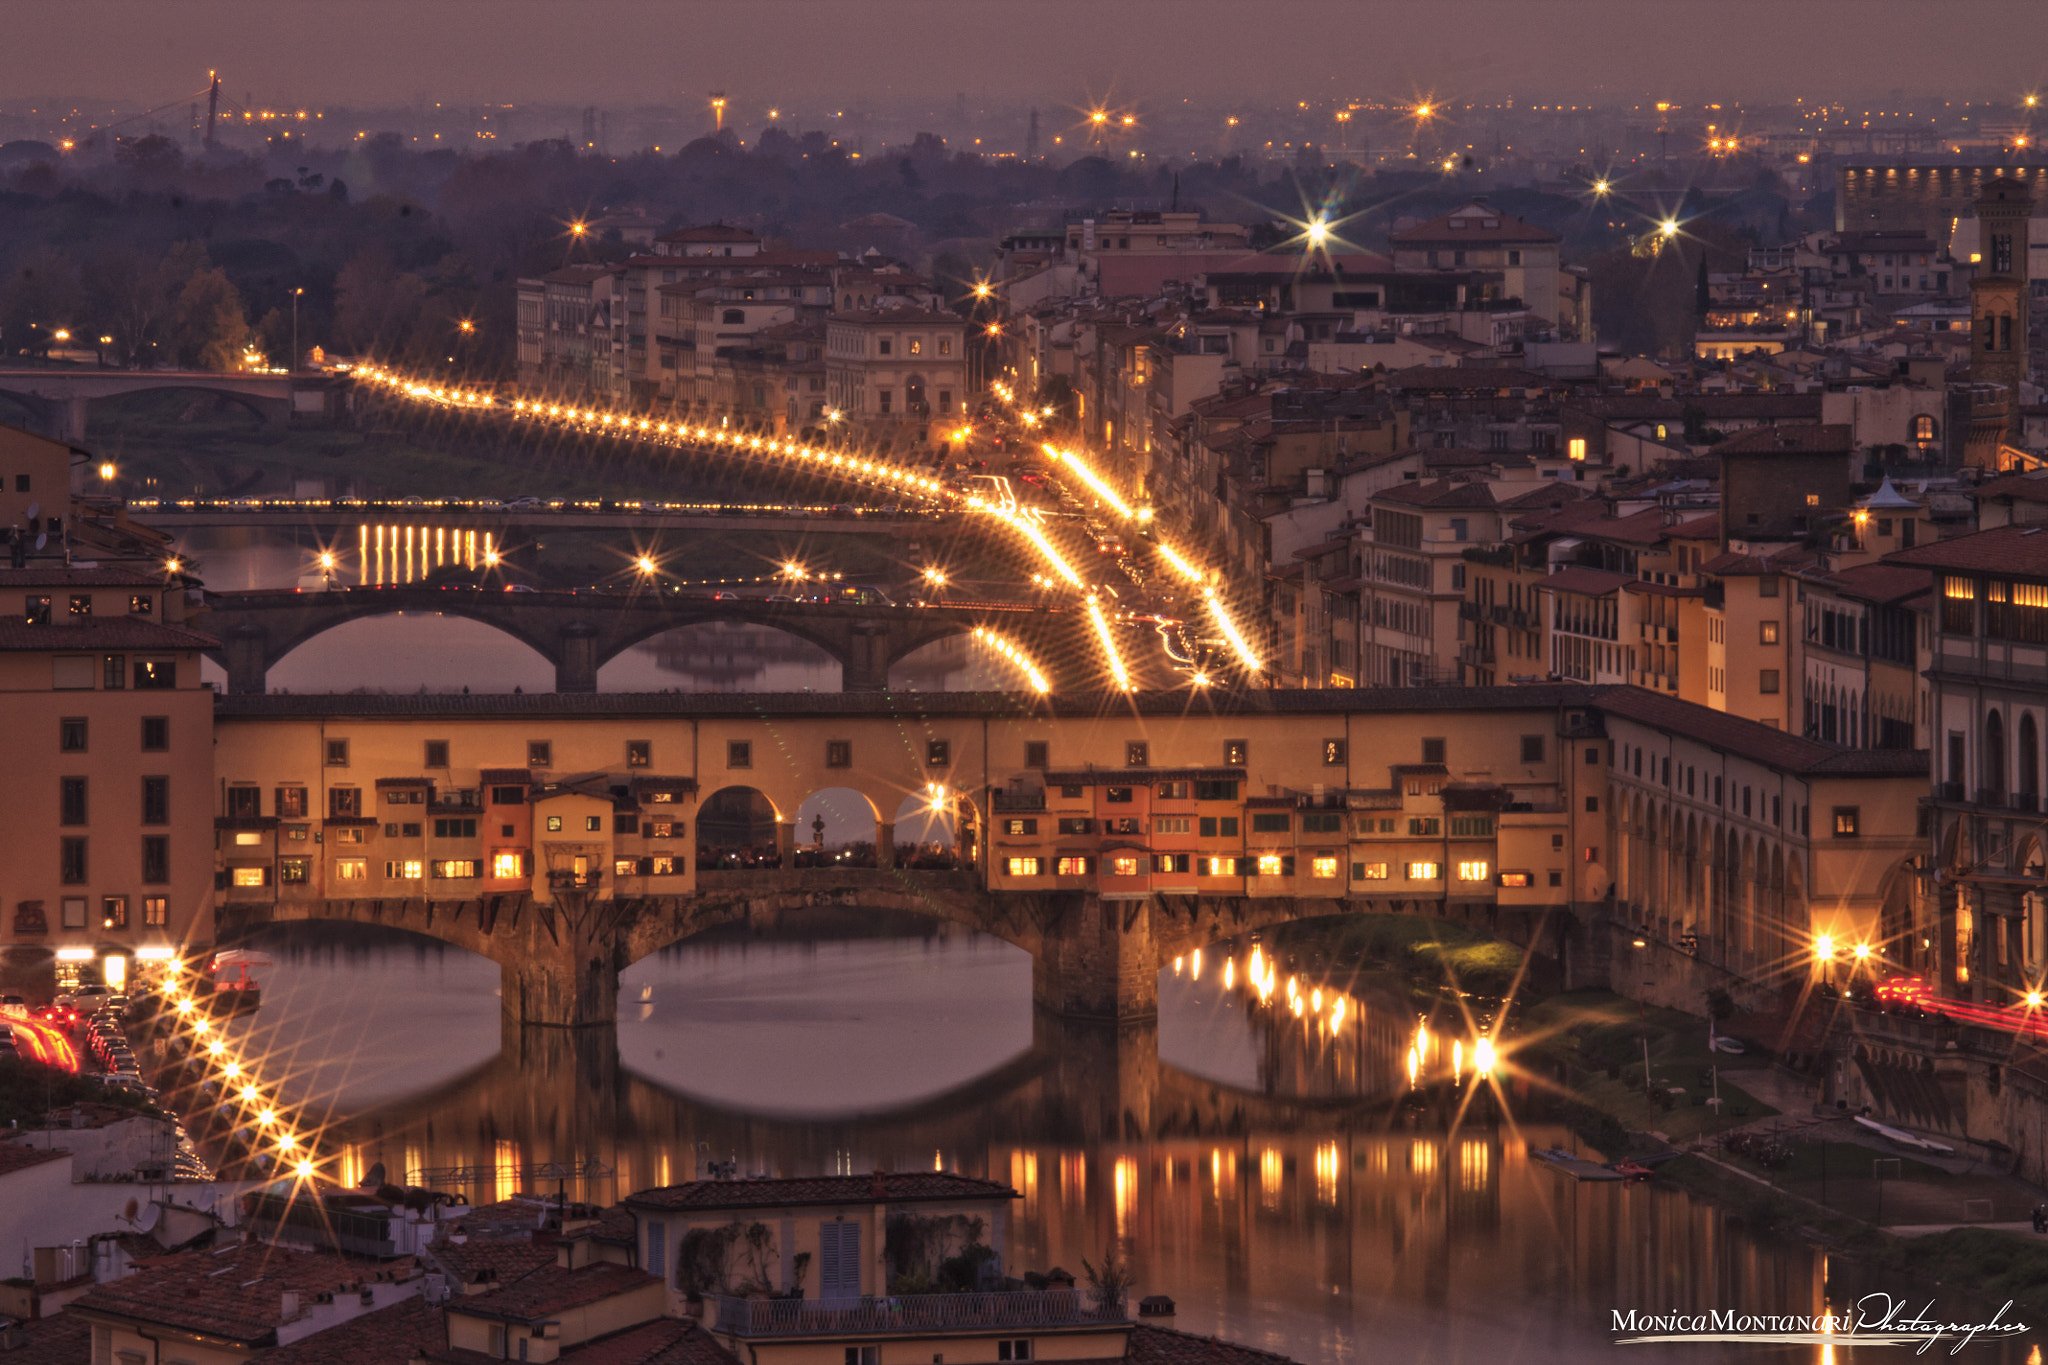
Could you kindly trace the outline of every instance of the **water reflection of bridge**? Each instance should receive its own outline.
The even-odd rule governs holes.
[[[1310,1100],[1208,1083],[1159,1062],[1156,1029],[1075,1023],[1039,1014],[1030,1050],[966,1086],[886,1112],[811,1119],[749,1115],[680,1096],[623,1070],[609,1032],[508,1028],[502,1053],[460,1085],[335,1125],[345,1170],[515,1163],[596,1155],[616,1171],[606,1188],[566,1189],[570,1197],[615,1198],[619,1192],[696,1177],[698,1159],[737,1156],[741,1170],[789,1174],[942,1167],[1007,1180],[1023,1194],[1009,1238],[1019,1267],[1071,1266],[1122,1244],[1144,1285],[1183,1297],[1183,1325],[1207,1331],[1231,1325],[1223,1306],[1254,1300],[1317,1320],[1367,1314],[1403,1304],[1441,1310],[1385,1322],[1393,1335],[1423,1333],[1398,1358],[1424,1358],[1436,1333],[1514,1335],[1538,1320],[1567,1333],[1603,1334],[1614,1303],[1810,1312],[1819,1289],[1818,1257],[1803,1247],[1760,1247],[1675,1191],[1575,1183],[1529,1159],[1525,1144],[1572,1141],[1556,1127],[1516,1128],[1477,1113],[1456,1129],[1443,1096],[1417,1107],[1389,1105],[1383,1096]],[[1376,1046],[1391,1066],[1401,1033],[1389,1029]],[[509,1195],[509,1180],[477,1197]]]

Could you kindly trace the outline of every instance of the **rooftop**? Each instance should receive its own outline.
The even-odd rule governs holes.
[[[1483,243],[1557,243],[1562,240],[1557,234],[1499,211],[1483,201],[1473,201],[1458,209],[1392,235],[1390,241],[1395,247],[1414,247],[1448,243],[1454,244]]]
[[[353,1292],[370,1280],[404,1278],[415,1268],[411,1259],[374,1265],[328,1254],[288,1249],[261,1242],[244,1242],[216,1249],[180,1252],[139,1263],[131,1275],[97,1286],[75,1302],[76,1309],[160,1325],[187,1332],[251,1344],[265,1344],[286,1320],[284,1292],[295,1291],[306,1305],[316,1294]]]
[[[1759,427],[1733,436],[1714,447],[1718,455],[1782,455],[1786,454],[1847,455],[1854,448],[1853,429],[1849,424],[1796,424]]]
[[[0,1178],[25,1169],[68,1158],[70,1154],[65,1148],[45,1149],[8,1142],[0,1142]]]
[[[423,1298],[414,1296],[392,1305],[362,1314],[309,1335],[289,1345],[263,1352],[263,1365],[403,1365],[417,1357],[446,1345],[445,1317],[440,1307],[428,1305]]]
[[[529,1323],[544,1320],[559,1313],[660,1283],[659,1279],[635,1267],[600,1260],[571,1270],[549,1263],[492,1291],[451,1301],[449,1310],[466,1316],[496,1318]]]
[[[2041,526],[2009,525],[1903,550],[1886,556],[1886,563],[1963,572],[2001,573],[2037,577],[2048,576],[2048,535]]]
[[[1607,714],[1635,720],[1780,770],[1811,776],[1893,776],[1925,780],[1928,769],[1928,753],[1917,750],[1856,750],[1801,737],[1720,711],[1633,686],[1603,688],[1595,706]]]
[[[192,651],[218,648],[219,641],[198,631],[134,616],[109,617],[63,618],[48,624],[29,624],[24,616],[0,617],[0,651],[68,651],[131,650]]]

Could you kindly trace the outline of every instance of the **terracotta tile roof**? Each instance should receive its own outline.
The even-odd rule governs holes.
[[[470,1238],[460,1243],[444,1239],[431,1248],[428,1255],[460,1283],[471,1284],[512,1281],[554,1263],[556,1256],[553,1246],[522,1236],[501,1238]]]
[[[1922,568],[1880,562],[1861,565],[1832,573],[1803,572],[1800,577],[1857,600],[1886,605],[1897,604],[1930,590],[1930,572]]]
[[[746,229],[719,224],[711,224],[682,228],[660,235],[655,240],[665,243],[687,244],[692,243],[723,243],[740,244],[756,242],[760,240],[756,234]]]
[[[1562,240],[1557,234],[1479,203],[1473,203],[1392,235],[1389,240],[1396,247],[1428,246],[1440,243],[1458,245],[1469,243],[1557,243]]]
[[[320,1330],[292,1344],[256,1352],[249,1365],[405,1365],[415,1357],[446,1346],[445,1317],[440,1307],[428,1305],[423,1298],[415,1297]]]
[[[1965,572],[1986,572],[2048,577],[2048,528],[2010,525],[1904,550],[1886,556],[1886,563]]]
[[[571,1270],[548,1264],[491,1292],[450,1301],[448,1310],[459,1315],[533,1322],[578,1307],[609,1299],[659,1282],[657,1278],[635,1267],[609,1262],[596,1262]]]
[[[1122,1360],[1147,1365],[1295,1365],[1289,1357],[1210,1337],[1204,1337],[1139,1322],[1131,1327]]]
[[[1384,377],[1384,384],[1392,390],[1450,391],[1454,390],[1547,389],[1553,383],[1540,374],[1522,369],[1502,367],[1418,366],[1392,372]]]
[[[76,1310],[154,1323],[184,1331],[253,1344],[267,1344],[284,1318],[283,1291],[298,1291],[303,1305],[321,1292],[349,1292],[376,1278],[412,1274],[416,1265],[410,1260],[374,1264],[325,1254],[287,1249],[260,1242],[246,1242],[220,1249],[182,1252],[140,1263],[132,1274],[96,1287],[74,1303]]]
[[[1493,485],[1485,482],[1454,482],[1441,479],[1432,482],[1395,485],[1373,495],[1372,501],[1439,509],[1490,509],[1495,507]]]
[[[22,588],[70,586],[79,587],[106,586],[163,588],[167,580],[160,566],[149,568],[114,565],[90,567],[67,567],[55,564],[31,564],[24,568],[0,567],[0,588]]]
[[[1777,730],[1756,722],[1640,688],[1617,685],[1602,689],[1593,705],[1604,713],[1629,718],[1789,772],[1820,776],[1870,775],[1925,778],[1928,768],[1927,751],[1849,749]]]
[[[68,1149],[44,1149],[9,1142],[0,1144],[0,1176],[66,1158],[70,1155]]]
[[[57,651],[144,650],[187,651],[215,649],[220,644],[215,638],[195,630],[131,616],[68,619],[61,623],[30,625],[23,616],[0,617],[0,651]]]
[[[17,1337],[16,1345],[0,1350],[0,1358],[8,1365],[90,1365],[92,1329],[90,1321],[78,1313],[61,1311],[51,1316],[17,1323],[9,1330]]]
[[[1796,424],[1760,427],[1734,435],[1714,446],[1717,455],[1798,454],[1846,455],[1854,448],[1853,429],[1849,424]]]
[[[685,1319],[660,1319],[588,1342],[563,1356],[561,1365],[736,1365],[736,1359],[696,1322]]]
[[[1599,596],[1619,590],[1633,581],[1629,575],[1582,566],[1570,566],[1537,581],[1537,587],[1592,596]]]
[[[1700,572],[1722,577],[1763,576],[1794,572],[1817,561],[1812,552],[1795,547],[1766,555],[1728,552],[1707,561],[1698,567]]]
[[[935,1172],[889,1172],[866,1176],[841,1176],[699,1181],[637,1192],[621,1202],[627,1207],[654,1210],[678,1210],[907,1202],[967,1199],[1010,1199],[1018,1196],[1008,1184],[971,1177]],[[1123,769],[1129,782],[1164,780],[1149,774],[1165,770]],[[1094,778],[1104,782],[1114,770],[1106,770]]]

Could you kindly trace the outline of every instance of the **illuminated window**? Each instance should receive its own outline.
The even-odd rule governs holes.
[[[363,881],[367,879],[367,861],[362,858],[345,858],[336,860],[335,867],[336,879],[342,881]]]
[[[305,858],[285,858],[279,862],[279,881],[288,884],[304,884],[310,880],[310,861]]]
[[[1413,881],[1432,881],[1440,876],[1440,866],[1433,862],[1409,862],[1406,869],[1407,879]]]
[[[1500,877],[1500,886],[1508,888],[1529,888],[1532,884],[1531,875],[1527,872],[1501,872]]]
[[[1279,855],[1261,855],[1257,860],[1257,874],[1263,876],[1277,876],[1282,874],[1283,866],[1283,857]]]
[[[385,877],[389,879],[414,880],[423,879],[425,868],[424,859],[406,859],[404,860],[388,860],[386,864]]]
[[[1041,859],[1034,857],[1014,857],[1008,859],[1006,863],[1007,875],[1016,877],[1041,875]]]
[[[1352,880],[1356,881],[1388,879],[1388,864],[1384,862],[1353,862],[1352,867]]]
[[[1859,834],[1860,816],[1860,807],[1836,807],[1833,811],[1834,833],[1836,837],[1855,837]]]
[[[1154,834],[1188,834],[1191,830],[1191,817],[1183,816],[1169,817],[1155,817],[1153,824]]]
[[[1074,856],[1058,858],[1056,869],[1059,876],[1083,876],[1089,873],[1089,861],[1086,857]]]
[[[1204,874],[1213,877],[1225,877],[1237,875],[1237,859],[1229,857],[1209,857],[1204,860]]]
[[[103,896],[102,929],[126,929],[128,925],[128,902],[125,896]]]
[[[1462,861],[1457,864],[1458,880],[1466,882],[1483,882],[1489,879],[1491,870],[1490,864],[1484,861]]]
[[[1003,834],[1008,835],[1035,835],[1037,831],[1037,820],[1033,818],[1008,818],[1003,821]]]
[[[1139,860],[1134,856],[1126,856],[1120,855],[1111,859],[1111,876],[1128,877],[1139,875]]]
[[[143,923],[147,926],[162,926],[167,923],[168,909],[168,897],[153,896],[143,898]]]
[[[636,860],[632,858],[617,858],[614,863],[614,875],[619,876],[635,876]]]
[[[563,817],[559,815],[551,815],[546,817],[546,831],[551,832],[561,832],[563,828]]]
[[[523,875],[523,854],[517,851],[502,851],[494,854],[492,862],[492,876],[496,878],[516,878]]]
[[[1335,879],[1339,874],[1339,859],[1334,856],[1316,856],[1311,861],[1311,873],[1313,877],[1321,879]]]

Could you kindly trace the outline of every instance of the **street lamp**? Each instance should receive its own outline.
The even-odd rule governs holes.
[[[296,287],[292,293],[292,328],[293,346],[290,371],[295,374],[299,367],[299,336],[298,323],[299,301],[304,291],[302,287]]]

